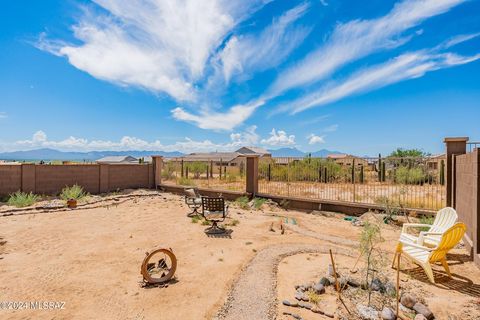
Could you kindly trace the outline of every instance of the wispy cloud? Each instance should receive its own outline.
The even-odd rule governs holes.
[[[39,48],[67,58],[71,64],[97,78],[125,86],[137,86],[159,93],[166,93],[179,101],[191,101],[195,99],[195,81],[203,77],[206,64],[210,56],[221,43],[226,35],[241,21],[268,2],[260,0],[237,0],[229,1],[215,0],[203,2],[192,0],[178,1],[172,0],[93,0],[96,4],[102,7],[107,14],[90,7],[84,7],[85,15],[73,28],[74,36],[83,43],[79,45],[66,44],[60,41],[50,41],[42,36],[37,44]]]
[[[455,36],[443,43],[437,48],[441,49],[447,49],[454,46],[459,44],[470,40],[480,36],[480,32],[476,33],[468,34],[464,34]]]
[[[272,129],[270,133],[270,137],[266,139],[262,139],[261,142],[262,144],[272,146],[286,146],[295,145],[295,135],[288,135],[285,131],[281,130]]]
[[[339,125],[338,124],[335,124],[331,125],[323,129],[323,132],[334,132],[338,130]]]
[[[441,69],[464,64],[480,59],[480,54],[468,57],[462,56],[452,53],[431,53],[427,51],[419,51],[401,55],[385,63],[367,68],[352,75],[343,81],[329,84],[316,92],[305,96],[286,105],[281,107],[284,111],[289,110],[294,114],[307,109],[331,103],[348,96],[377,89],[397,82],[420,77],[429,72]]]
[[[253,70],[260,71],[276,66],[286,58],[304,39],[311,29],[293,24],[308,10],[308,4],[304,3],[289,10],[284,14],[275,20],[266,28],[258,34],[253,34],[234,36],[226,43],[225,47],[219,55],[221,62],[224,79],[228,82],[234,74],[240,74],[244,77],[248,76]]]
[[[11,143],[0,143],[0,149],[12,151],[21,150],[30,150],[38,148],[51,148],[64,151],[123,151],[138,150],[161,151],[178,151],[186,153],[195,152],[209,152],[213,150],[226,151],[231,151],[239,147],[246,145],[256,145],[260,139],[256,131],[256,126],[247,127],[244,132],[238,132],[230,134],[230,141],[223,143],[215,143],[210,140],[196,140],[186,137],[182,140],[169,144],[164,144],[158,140],[148,141],[136,137],[126,136],[117,141],[105,140],[90,140],[71,136],[62,140],[51,140],[44,131],[38,131],[33,134],[31,139],[15,141]]]
[[[8,116],[6,112],[0,112],[0,119],[5,118],[9,117]]]
[[[338,25],[324,45],[309,54],[302,60],[280,74],[266,95],[269,97],[278,95],[287,90],[324,79],[343,66],[377,51],[397,47],[409,40],[410,36],[405,36],[404,32],[433,16],[443,13],[466,0],[406,0],[396,4],[388,14],[380,18],[369,20],[355,20]]]
[[[325,136],[320,136],[313,134],[309,134],[311,135],[307,136],[308,142],[309,145],[320,144],[326,143],[325,142]]]
[[[230,130],[241,124],[250,117],[253,112],[259,107],[265,103],[264,101],[255,101],[245,105],[237,105],[224,112],[214,112],[210,110],[204,110],[197,114],[191,113],[180,107],[175,108],[171,112],[174,119],[193,123],[202,129],[221,130]]]

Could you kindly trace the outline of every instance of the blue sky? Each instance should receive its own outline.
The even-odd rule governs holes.
[[[27,1],[2,1],[0,15],[0,151],[23,150],[46,147],[64,150],[125,150],[140,149],[190,152],[213,150],[231,150],[243,145],[260,145],[268,148],[295,147],[305,151],[315,151],[324,148],[362,155],[385,154],[398,147],[417,147],[436,154],[443,151],[442,139],[446,136],[468,136],[480,139],[480,1],[447,0],[357,1],[312,0],[308,1],[216,0],[209,1],[139,0],[103,0],[87,1],[61,0]]]

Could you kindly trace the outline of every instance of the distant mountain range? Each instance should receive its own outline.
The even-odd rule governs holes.
[[[314,152],[304,152],[299,150],[295,148],[279,148],[281,149],[272,150],[268,150],[272,155],[272,157],[304,157],[309,155],[309,154],[313,157],[326,157],[331,154],[338,154],[342,152],[337,151],[333,151],[325,149],[322,149],[318,151]]]
[[[107,156],[132,156],[138,158],[154,155],[160,155],[166,157],[182,157],[184,154],[180,152],[150,151],[138,151],[134,150],[130,151],[103,151],[81,152],[65,152],[47,148],[28,151],[20,151],[0,153],[0,160],[16,160],[20,161],[24,160],[39,161],[39,160],[50,161],[55,160],[64,161],[68,160],[73,161],[94,161]],[[323,149],[316,152],[307,153],[294,148],[282,148],[274,150],[267,150],[271,152],[273,157],[304,157],[310,154],[313,157],[325,157],[330,154],[341,153],[341,152]]]
[[[103,151],[81,152],[66,152],[45,148],[43,149],[39,149],[27,151],[21,151],[0,153],[0,159],[5,160],[42,160],[46,161],[57,160],[84,161],[82,160],[91,161],[98,160],[98,159],[109,156],[116,156],[129,155],[137,158],[155,155],[159,155],[167,157],[178,157],[183,155],[183,153],[177,152],[151,151]]]

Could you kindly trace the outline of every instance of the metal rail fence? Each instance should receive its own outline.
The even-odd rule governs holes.
[[[259,193],[264,194],[311,199],[316,199],[363,203],[386,204],[408,208],[427,209],[434,210],[445,206],[446,199],[445,180],[445,158],[441,156],[437,157],[407,158],[363,158],[348,156],[334,158],[261,158],[259,164]]]
[[[162,170],[162,182],[166,184],[179,185],[205,188],[219,190],[224,190],[245,192],[246,186],[246,159],[238,159],[229,162],[221,160],[201,161],[187,161],[181,158],[165,158]]]

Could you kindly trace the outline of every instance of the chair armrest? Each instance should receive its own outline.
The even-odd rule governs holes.
[[[443,232],[436,232],[422,231],[421,233],[424,235],[442,235],[445,233]]]
[[[412,242],[401,239],[400,238],[400,243],[413,247],[427,251],[429,251],[429,252],[434,250],[437,248],[431,248],[416,244]]]
[[[433,225],[428,224],[410,223],[404,223],[402,229],[402,233],[407,233],[407,228],[413,227],[416,228],[426,227],[430,227]]]

